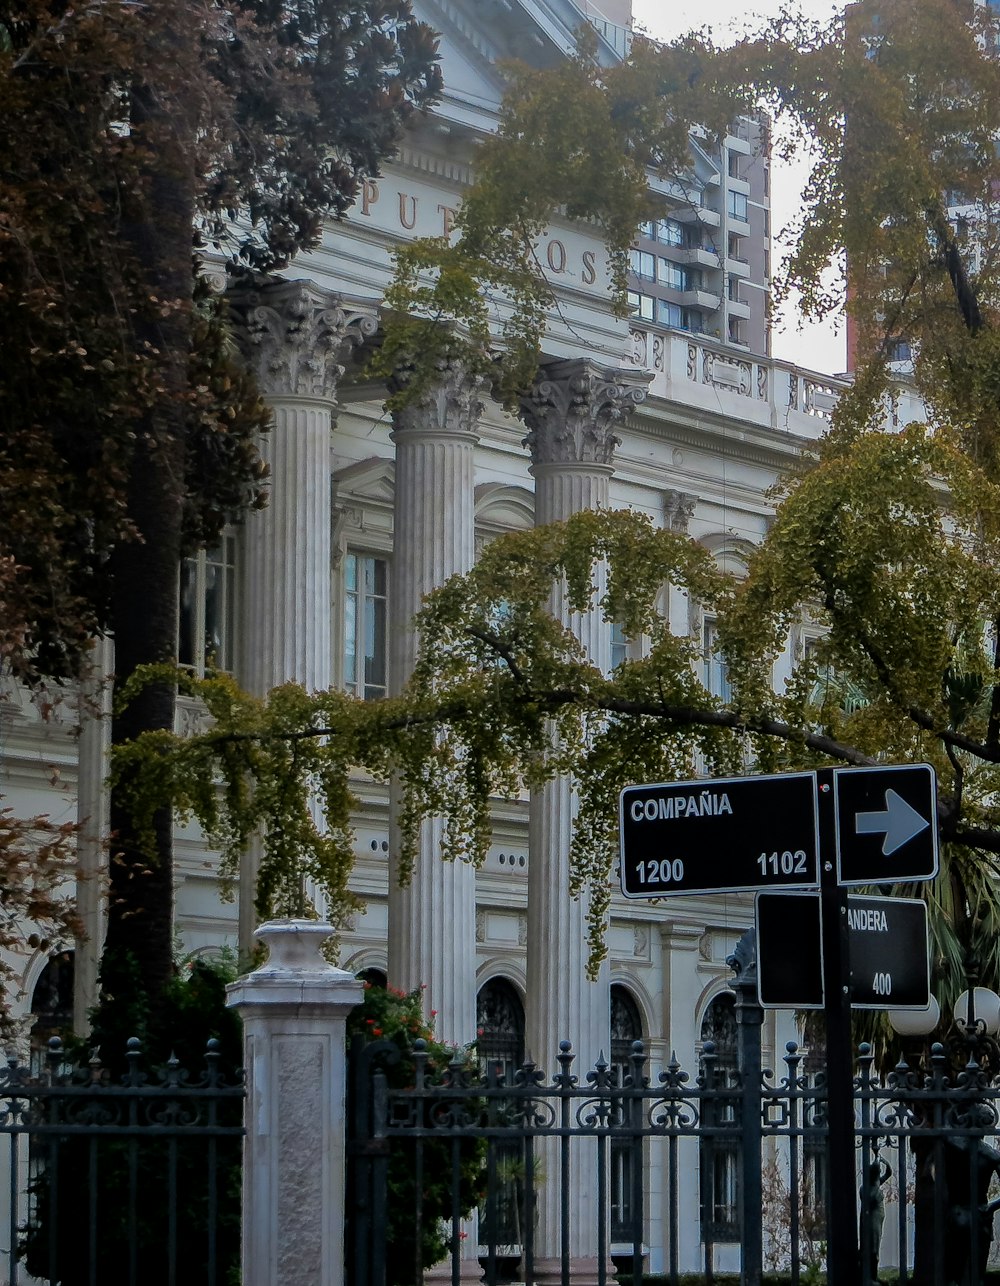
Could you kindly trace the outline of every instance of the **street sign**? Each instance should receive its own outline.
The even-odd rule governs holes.
[[[819,844],[816,777],[808,772],[737,778],[715,779],[626,787],[620,796],[621,883],[624,896],[635,898],[778,888],[815,888],[819,882]]]
[[[854,1009],[925,1009],[929,1001],[929,956],[926,903],[922,900],[851,895],[847,899],[848,955],[850,971],[851,1005]],[[759,893],[755,910],[759,1001],[764,1008],[823,1008],[820,895],[809,893],[786,894]]]
[[[837,866],[838,882],[847,886],[893,883],[934,879],[938,871],[938,832],[936,802],[936,776],[928,763],[896,766],[835,769],[834,778]]]
[[[758,893],[755,902],[755,914],[758,996],[762,1008],[820,1009],[824,1004],[823,967],[820,911],[821,899],[817,893]]]

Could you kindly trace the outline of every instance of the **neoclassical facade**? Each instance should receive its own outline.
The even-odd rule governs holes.
[[[603,251],[593,229],[556,222],[538,247],[558,297],[537,378],[515,414],[506,413],[460,364],[443,362],[433,387],[399,413],[385,411],[388,389],[363,381],[359,358],[376,335],[393,249],[410,236],[447,233],[470,173],[471,142],[492,126],[502,89],[496,59],[518,49],[542,60],[565,56],[583,8],[565,0],[503,6],[482,0],[418,0],[413,7],[439,31],[447,90],[440,110],[420,124],[380,179],[367,182],[349,219],[326,229],[319,249],[295,263],[283,281],[232,297],[245,354],[274,413],[274,427],[261,446],[271,470],[269,506],[181,568],[181,662],[197,669],[221,663],[255,694],[292,679],[312,689],[336,685],[368,700],[399,690],[414,665],[417,641],[409,623],[427,592],[472,565],[479,547],[496,536],[595,507],[631,508],[704,544],[725,567],[737,572],[772,516],[767,488],[825,428],[839,392],[836,381],[701,335],[613,318]],[[652,905],[615,900],[609,933],[609,958],[596,982],[585,979],[585,906],[568,895],[568,847],[575,805],[568,782],[553,782],[529,798],[496,802],[493,845],[483,870],[441,860],[442,828],[437,818],[424,819],[416,877],[404,890],[393,880],[395,803],[392,790],[359,776],[355,889],[367,903],[342,940],[342,965],[410,988],[423,985],[444,1039],[494,1041],[505,1059],[553,1066],[558,1038],[569,1038],[587,1068],[599,1055],[622,1060],[632,1038],[647,1041],[654,1066],[676,1057],[691,1068],[703,1038],[728,1031],[727,957],[753,913],[747,896],[694,897]],[[106,723],[97,675],[90,698],[63,702],[47,721],[23,692],[8,690],[0,709],[1,791],[15,812],[81,820],[80,857],[92,873],[104,861]],[[177,834],[177,920],[185,951],[205,954],[250,941],[255,854],[248,853],[236,902],[223,901],[213,861],[196,830]],[[45,943],[21,963],[24,1009],[38,1013],[40,1028],[82,1019],[93,995],[102,903],[99,877],[80,884],[90,940],[75,953],[75,999]],[[669,584],[661,603],[671,628],[698,641],[707,685],[724,695],[726,667],[714,648],[714,621]],[[697,1265],[702,1219],[725,1228],[726,1191],[707,1199],[692,1181],[681,1220],[682,1258]],[[607,669],[643,643],[620,638],[594,614],[573,620],[589,655]],[[654,1173],[650,1178],[649,1267],[663,1264]],[[538,1245],[554,1257],[556,1229],[542,1190]],[[779,686],[809,637],[803,622],[774,673]],[[601,55],[613,59],[623,28],[604,19]],[[771,1015],[765,1025],[765,1059],[789,1033]],[[578,1226],[586,1228],[592,1192],[575,1193]],[[583,1264],[597,1250],[584,1239],[573,1251]],[[114,661],[105,645],[94,664],[110,669]],[[199,715],[183,707],[179,726]]]

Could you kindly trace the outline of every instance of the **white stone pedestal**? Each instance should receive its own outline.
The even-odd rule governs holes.
[[[228,987],[228,1004],[238,1010],[243,1021],[247,1096],[243,1167],[242,1286],[286,1286],[293,1281],[318,1286],[344,1286],[346,1015],[362,1000],[363,983],[323,961],[318,949],[331,933],[331,926],[313,921],[288,920],[265,923],[255,933],[270,951],[267,963]]]

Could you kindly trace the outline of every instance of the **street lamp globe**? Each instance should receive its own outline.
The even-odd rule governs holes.
[[[931,995],[928,1006],[924,1009],[903,1009],[889,1010],[887,1016],[891,1026],[896,1033],[903,1036],[915,1036],[928,1034],[936,1028],[940,1020],[940,1007],[936,998]]]
[[[995,1037],[1000,1031],[1000,997],[990,989],[976,986],[972,991],[972,1002],[970,1007],[970,993],[967,989],[958,998],[954,1007],[955,1020],[964,1026],[981,1024],[984,1032]]]

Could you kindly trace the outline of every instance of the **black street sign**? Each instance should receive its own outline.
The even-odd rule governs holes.
[[[821,897],[814,893],[796,893],[782,894],[758,893],[755,902],[755,919],[758,989],[759,1003],[765,1008],[819,1009],[824,1006],[823,966],[820,909]]]
[[[684,894],[745,891],[776,888],[815,888],[819,882],[819,849],[816,778],[813,772],[716,779],[626,787],[620,796],[621,884],[625,897],[646,898]]]
[[[851,895],[847,899],[848,954],[850,971],[851,1005],[853,1009],[925,1009],[929,1001],[929,957],[926,903],[922,900]],[[759,1003],[766,1008],[819,1008],[823,1006],[820,901],[818,894],[760,894],[755,901]]]
[[[835,769],[834,780],[838,882],[845,886],[892,883],[933,879],[938,873],[938,832],[936,802],[936,775],[929,764]]]

